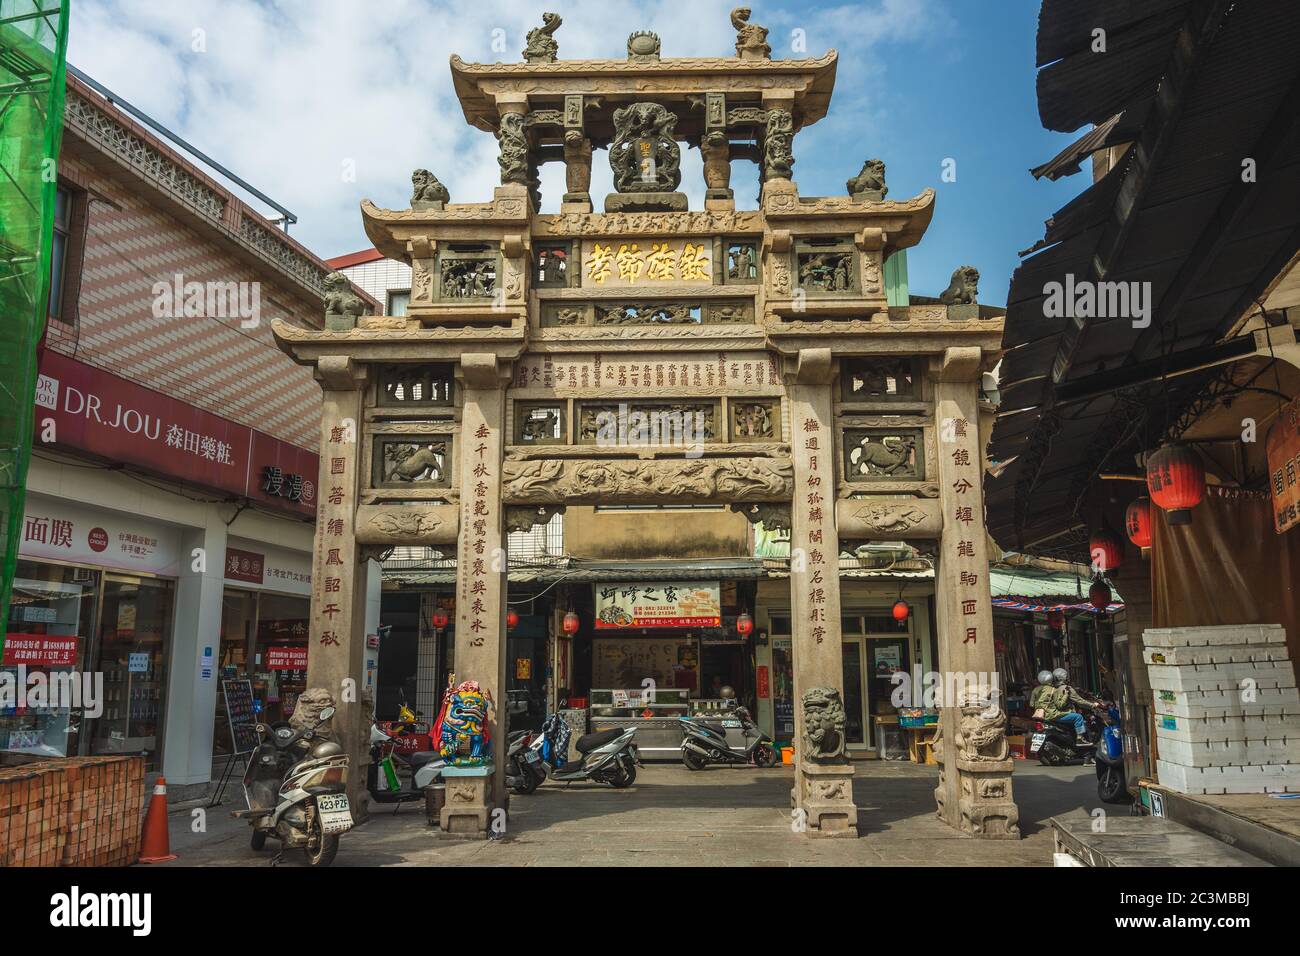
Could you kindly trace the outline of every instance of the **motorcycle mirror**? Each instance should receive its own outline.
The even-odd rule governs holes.
[[[323,722],[329,720],[334,714],[336,709],[332,706],[327,706],[320,711],[318,722]]]

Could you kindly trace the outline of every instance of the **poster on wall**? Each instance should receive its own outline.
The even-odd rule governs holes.
[[[1276,533],[1281,534],[1300,523],[1300,396],[1283,406],[1266,439],[1266,451],[1269,474],[1269,483]]]
[[[596,584],[595,589],[595,629],[646,628],[696,628],[721,626],[720,583],[715,582],[669,582]]]
[[[605,636],[593,640],[592,673],[592,687],[600,689],[617,689],[633,694],[639,693],[648,678],[658,687],[694,689],[697,683],[698,655],[693,639],[624,638]]]

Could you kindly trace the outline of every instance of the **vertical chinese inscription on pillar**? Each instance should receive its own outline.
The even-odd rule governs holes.
[[[495,636],[496,628],[495,615],[498,609],[492,605],[488,589],[488,562],[498,560],[489,546],[489,532],[495,525],[493,508],[498,506],[490,492],[496,477],[491,451],[495,447],[490,428],[482,421],[474,429],[467,447],[471,462],[470,476],[473,482],[468,494],[463,496],[463,527],[469,528],[470,553],[462,563],[468,567],[468,572],[462,575],[460,600],[467,609],[468,646],[483,647],[486,639],[484,632]]]
[[[318,550],[320,557],[320,571],[315,582],[318,613],[316,617],[317,632],[314,643],[324,647],[340,647],[344,644],[339,628],[350,626],[352,566],[355,558],[349,524],[352,493],[355,437],[349,424],[331,424],[325,445],[323,469],[328,480],[326,494],[321,497],[317,519]]]
[[[963,644],[979,644],[983,605],[989,605],[987,588],[979,588],[984,557],[982,504],[980,500],[978,457],[972,450],[969,434],[973,428],[965,418],[955,417],[944,421],[945,437],[951,438],[951,449],[946,452],[951,492],[952,512],[950,518],[958,532],[955,562],[958,573],[960,628]],[[992,638],[985,633],[985,641]],[[977,547],[976,535],[980,536]]]
[[[802,441],[807,460],[806,475],[795,493],[800,497],[795,503],[796,508],[803,510],[806,522],[808,547],[806,584],[807,604],[812,637],[818,646],[824,642],[827,632],[827,574],[838,574],[838,554],[834,554],[835,567],[828,571],[826,546],[827,542],[826,529],[827,515],[834,516],[833,504],[826,503],[828,486],[822,483],[831,466],[829,431],[817,418],[807,417],[802,424]]]

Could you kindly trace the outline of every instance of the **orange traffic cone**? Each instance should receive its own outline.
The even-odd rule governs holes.
[[[177,859],[176,855],[170,853],[167,821],[166,778],[160,776],[156,781],[144,825],[139,863],[158,863]]]

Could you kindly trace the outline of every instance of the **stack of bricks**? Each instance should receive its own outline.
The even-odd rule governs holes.
[[[135,863],[139,855],[145,789],[143,757],[76,757],[38,762],[0,770],[0,868],[27,866],[123,866]]]
[[[1199,794],[1300,792],[1300,695],[1285,641],[1285,630],[1277,624],[1146,629],[1143,634],[1144,654],[1154,698],[1157,768],[1159,783],[1177,792]]]

